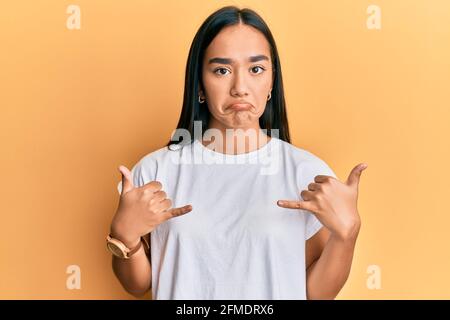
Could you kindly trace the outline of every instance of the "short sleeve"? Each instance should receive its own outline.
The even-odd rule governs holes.
[[[131,174],[133,179],[133,183],[135,187],[140,187],[153,180],[154,180],[153,175],[153,170],[151,164],[150,166],[150,161],[146,161],[146,159],[144,158],[134,165],[134,166],[131,170]],[[119,194],[121,194],[122,188],[122,181],[120,180],[117,186],[117,187]]]
[[[331,176],[337,178],[336,174],[334,172],[324,161],[314,155],[311,159],[306,160],[299,163],[297,167],[297,179],[300,192],[303,190],[308,190],[308,185],[314,181],[315,176],[320,175],[324,175]],[[317,218],[314,213],[306,210],[302,210],[305,212],[305,240],[307,240],[319,231],[323,225]],[[303,199],[300,194],[300,198]]]

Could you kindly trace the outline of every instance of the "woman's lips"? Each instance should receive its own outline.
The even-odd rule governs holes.
[[[236,104],[232,104],[229,108],[236,111],[250,110],[252,106],[250,104],[242,103],[238,103]]]

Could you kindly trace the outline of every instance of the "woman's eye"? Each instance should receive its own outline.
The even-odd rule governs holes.
[[[254,72],[257,74],[262,73],[262,71],[266,70],[265,69],[259,66],[254,66],[256,67],[252,67],[251,70],[254,70],[258,68],[262,70],[261,72]]]
[[[226,75],[229,70],[225,68],[218,68],[214,70],[214,73],[220,75]],[[262,67],[260,66],[256,66],[251,68],[252,72],[252,73],[257,74],[261,73],[266,70]],[[258,69],[260,70],[258,73]]]
[[[220,72],[221,71],[228,71],[227,69],[223,68],[216,68],[218,69],[214,70],[214,73],[217,74],[221,75],[225,75],[227,73],[224,73]],[[217,73],[218,71],[219,71],[219,73]]]

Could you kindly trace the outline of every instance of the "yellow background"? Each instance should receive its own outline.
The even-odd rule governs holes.
[[[143,1],[30,1],[4,1],[0,13],[0,61],[1,151],[0,298],[43,299],[133,299],[122,289],[111,268],[111,257],[105,246],[105,237],[118,202],[117,184],[120,178],[118,167],[121,163],[130,168],[144,155],[163,146],[175,127],[181,110],[185,65],[190,44],[199,26],[210,13],[225,5],[233,4],[254,9],[266,20],[276,39],[281,59],[293,144],[315,153],[329,164],[341,180],[345,180],[353,166],[363,161],[370,166],[362,173],[358,207],[363,222],[350,277],[337,299],[450,299],[449,202],[450,124],[450,1],[403,0],[387,1]],[[77,264],[81,269],[81,290],[67,290],[66,267]],[[381,31],[366,28],[367,7],[372,4],[381,7]],[[66,26],[69,4],[79,5],[81,10],[81,30],[69,30]],[[369,264],[381,267],[381,289],[371,291],[366,284]]]

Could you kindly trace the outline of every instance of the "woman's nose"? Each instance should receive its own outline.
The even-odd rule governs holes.
[[[243,96],[248,95],[247,82],[246,84],[245,74],[241,72],[237,72],[233,80],[233,84],[231,90],[231,95],[234,96]]]

